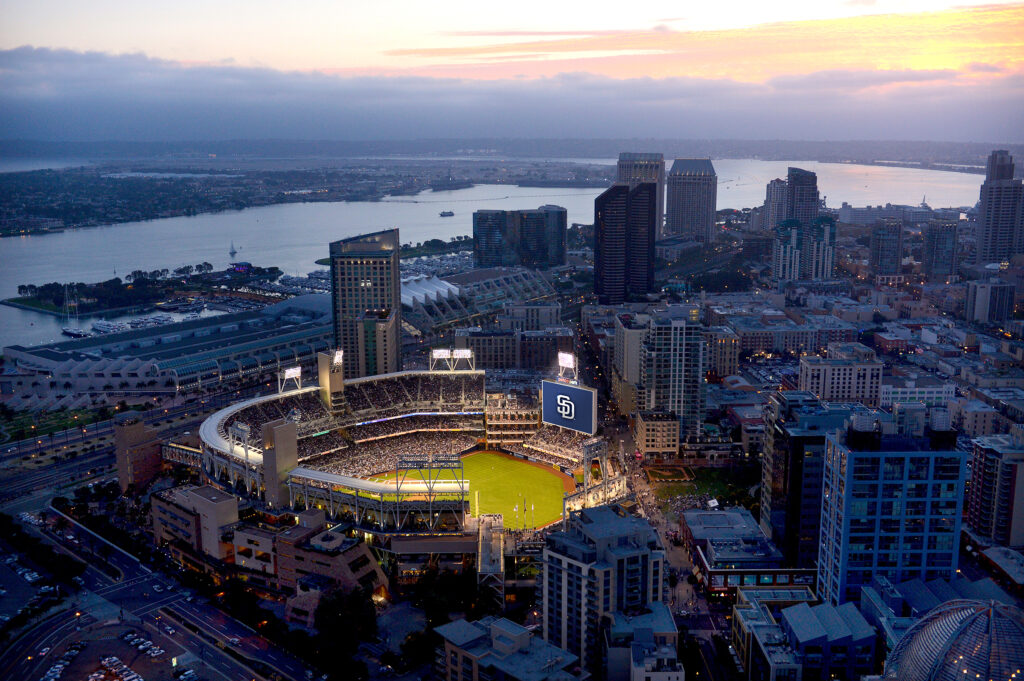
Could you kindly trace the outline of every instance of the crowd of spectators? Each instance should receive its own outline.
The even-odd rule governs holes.
[[[573,431],[548,425],[542,425],[533,436],[524,441],[523,446],[528,450],[532,450],[561,460],[561,465],[579,466],[582,461],[582,443],[590,436]]]
[[[295,395],[291,395],[257,402],[232,414],[220,424],[221,434],[226,437],[235,423],[244,423],[249,427],[252,444],[257,448],[261,448],[263,425],[274,420],[287,419],[296,423],[298,437],[302,438],[313,433],[333,429],[335,421],[321,400],[316,390]]]
[[[400,456],[456,455],[471,448],[477,444],[477,437],[463,433],[438,431],[420,431],[377,440],[365,441],[332,455],[318,457],[311,464],[319,470],[340,475],[364,478],[395,470]]]
[[[299,439],[297,443],[298,459],[301,462],[311,459],[323,454],[330,454],[351,446],[350,442],[342,430],[334,430],[322,434]]]
[[[416,431],[432,431],[436,430],[453,431],[459,430],[483,432],[483,424],[480,418],[465,417],[444,415],[419,415],[393,418],[349,427],[348,432],[352,440],[359,443],[370,439],[393,436]]]
[[[347,384],[345,388],[345,399],[351,411],[357,413],[369,411],[382,412],[406,406],[428,405],[432,408],[440,408],[446,405],[454,406],[482,408],[484,401],[484,378],[482,374],[474,374],[435,372],[414,372],[406,374]]]

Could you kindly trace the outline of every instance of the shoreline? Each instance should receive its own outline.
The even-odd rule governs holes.
[[[402,192],[397,192],[361,199],[347,199],[320,201],[312,200],[289,200],[266,203],[257,203],[239,208],[235,207],[207,210],[194,209],[171,215],[162,215],[145,218],[92,224],[66,225],[35,229],[14,233],[0,233],[0,238],[12,238],[38,236],[102,227],[109,227],[138,222],[151,222],[160,220],[203,215],[215,215],[252,209],[293,204],[326,203],[378,203],[385,198],[418,195]],[[962,175],[984,175],[984,168],[964,167],[938,167],[930,165],[923,161],[912,162],[860,161],[822,161],[811,159],[789,160],[776,160],[760,158],[736,158],[724,156],[713,160],[780,162],[799,163],[803,162],[845,166],[859,166],[889,168],[899,170],[915,170],[956,173]],[[591,182],[569,181],[538,181],[524,180],[523,182],[493,183],[480,182],[475,185],[504,186],[530,188],[600,189],[601,187]],[[572,166],[582,164],[564,161]],[[433,191],[427,188],[418,193]],[[609,159],[610,166],[615,163]],[[61,172],[64,168],[55,170]]]
[[[143,313],[155,309],[155,306],[129,306],[131,307],[114,308],[107,310],[86,312],[78,315],[81,318],[104,318],[110,316],[114,316]],[[64,316],[61,311],[54,310],[50,310],[20,303],[10,299],[0,299],[0,304],[9,307],[48,315],[59,318]]]

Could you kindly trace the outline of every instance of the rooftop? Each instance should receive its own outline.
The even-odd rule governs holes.
[[[763,538],[764,534],[748,509],[740,507],[715,510],[690,509],[683,512],[683,521],[691,534],[695,541],[703,543],[710,539],[738,539],[749,538],[758,539]]]
[[[677,158],[673,163],[670,171],[670,175],[706,176],[716,176],[716,174],[711,160],[706,158],[701,159]]]

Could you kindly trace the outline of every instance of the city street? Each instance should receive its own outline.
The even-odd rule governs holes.
[[[143,625],[159,637],[169,635],[162,628],[166,612],[178,623],[188,623],[196,634],[186,626],[175,626],[174,641],[228,681],[243,681],[254,678],[255,672],[221,649],[231,647],[240,656],[258,661],[286,678],[299,681],[305,678],[306,668],[301,662],[275,647],[247,627],[207,604],[193,601],[194,595],[182,588],[171,578],[154,572],[130,555],[111,545],[99,549],[106,543],[69,518],[77,544],[67,540],[65,535],[42,530],[37,531],[66,552],[86,562],[89,566],[83,577],[84,591],[73,600],[69,607],[46,618],[17,639],[0,658],[0,678],[31,678],[39,661],[29,659],[33,652],[46,647],[55,647],[74,633],[77,628],[103,619]],[[117,580],[95,566],[100,559],[121,576]],[[238,645],[232,645],[232,639],[238,639]]]

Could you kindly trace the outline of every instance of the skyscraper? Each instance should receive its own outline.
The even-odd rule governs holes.
[[[834,219],[828,216],[820,216],[812,219],[809,225],[803,225],[804,236],[801,247],[801,278],[805,280],[823,280],[832,279],[834,275],[834,270],[836,235],[836,227]]]
[[[1014,164],[1012,156],[1005,150],[996,150],[991,153],[987,161],[986,178],[981,187],[977,232],[977,264],[984,264],[1008,261],[1013,254],[1024,252],[1024,183],[1019,179],[1014,179]]]
[[[957,235],[958,223],[953,221],[935,220],[930,220],[924,230],[924,240],[922,261],[925,275],[931,281],[947,281],[957,273],[957,252],[958,244]]]
[[[766,189],[766,198],[763,209],[762,222],[762,228],[768,231],[774,230],[786,217],[787,184],[786,180],[776,178],[768,183]]]
[[[501,210],[478,210],[473,213],[474,259],[477,267],[523,266],[538,269],[562,265],[565,261],[567,216],[566,209],[558,206],[544,205],[537,209],[505,211]]]
[[[538,580],[542,613],[542,635],[544,640],[578,656],[583,667],[596,671],[602,664],[603,629],[625,613],[652,613],[648,626],[663,624],[666,630],[653,630],[655,637],[670,637],[674,643],[676,628],[670,612],[664,604],[664,585],[667,563],[656,533],[646,520],[626,514],[616,507],[600,506],[574,512],[566,520],[565,530],[548,534],[543,554],[542,578]]]
[[[616,183],[595,199],[595,241],[594,250],[595,272],[595,291],[601,304],[618,304],[630,299],[640,297],[653,290],[654,275],[655,203],[658,189],[654,183],[641,183],[631,189],[627,183]]]
[[[474,259],[476,266],[483,268],[488,267],[511,266],[518,264],[517,246],[519,239],[519,223],[516,215],[513,211],[497,210],[476,210],[473,215]]]
[[[518,253],[519,263],[523,266],[538,269],[565,265],[566,247],[567,212],[563,207],[552,205],[542,205],[538,209],[517,211],[519,215],[519,234]]]
[[[795,219],[785,219],[775,230],[775,236],[772,248],[772,281],[776,284],[786,281],[832,279],[834,271],[834,257],[836,237],[836,228],[834,220],[830,217],[825,216],[814,218],[808,225]]]
[[[659,238],[663,233],[664,228],[665,188],[665,165],[663,153],[644,153],[622,152],[619,156],[617,167],[617,182],[626,182],[632,188],[643,182],[654,182],[657,188],[655,202],[656,211],[655,216],[655,239]]]
[[[772,283],[776,285],[783,282],[801,280],[801,258],[804,233],[800,223],[795,220],[785,220],[774,228],[775,235],[772,251]]]
[[[901,220],[892,219],[879,222],[872,227],[869,244],[871,272],[876,276],[892,276],[901,274],[903,253],[903,226]]]
[[[787,566],[809,568],[816,564],[818,556],[825,434],[840,428],[856,411],[868,411],[867,407],[858,403],[823,403],[809,391],[781,391],[770,395],[766,411],[762,471],[760,526],[782,552]]]
[[[716,202],[717,196],[717,176],[710,159],[675,159],[668,176],[665,234],[672,236],[683,236],[699,242],[709,243],[714,240],[715,234]]]
[[[399,271],[399,255],[400,245],[398,228],[331,242],[330,253],[335,344],[343,351],[344,373],[345,379],[393,372],[401,370],[401,301]]]
[[[640,349],[640,383],[638,387],[638,409],[673,412],[679,417],[681,431],[684,436],[698,435],[703,422],[706,400],[706,344],[703,327],[700,323],[700,307],[696,305],[671,305],[666,309],[653,313],[650,318],[648,334]]]
[[[956,448],[956,432],[949,427],[948,411],[934,409],[929,428],[913,426],[907,432],[897,432],[891,419],[884,413],[855,413],[847,430],[827,435],[825,450],[818,571],[818,593],[824,601],[834,604],[859,600],[861,587],[868,586],[874,577],[887,577],[893,584],[916,578],[926,582],[936,579],[954,579],[957,571],[967,456]]]
[[[1016,424],[1010,434],[990,435],[973,438],[972,474],[969,498],[967,502],[967,522],[971,530],[983,543],[1019,549],[1024,548],[1024,425]]]
[[[806,225],[811,223],[818,216],[820,203],[816,174],[799,168],[791,167],[788,170],[786,185],[785,219],[794,219]]]

